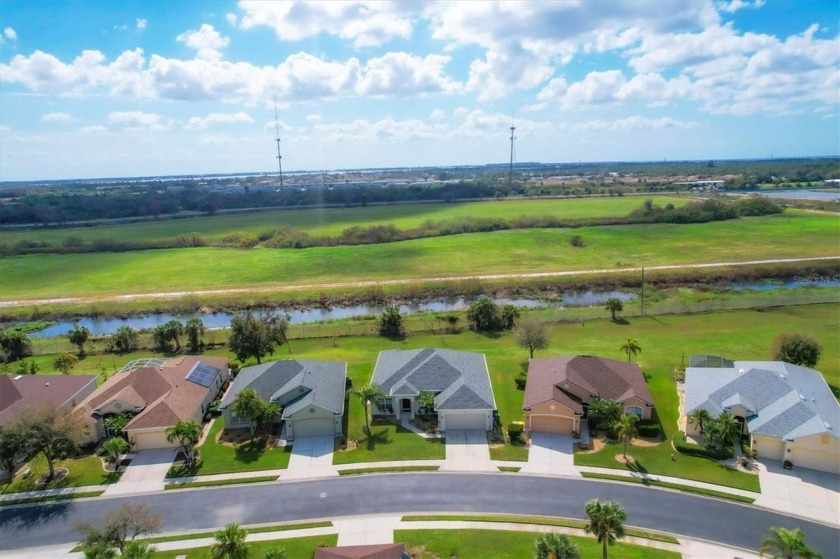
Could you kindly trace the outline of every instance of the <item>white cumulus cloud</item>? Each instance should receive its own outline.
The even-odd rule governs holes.
[[[187,129],[205,129],[212,125],[217,124],[246,123],[254,122],[250,115],[244,112],[238,112],[236,113],[211,113],[204,117],[191,117],[184,128]]]
[[[148,23],[147,19],[141,18],[137,18],[136,21],[136,26],[135,24],[136,29],[141,31],[146,29],[148,24]]]
[[[177,36],[176,40],[183,43],[188,47],[196,50],[198,58],[213,60],[220,58],[221,54],[220,50],[228,46],[230,39],[221,35],[212,25],[206,24],[202,24],[198,30],[189,30]]]
[[[6,27],[3,32],[3,35],[8,39],[13,41],[17,39],[17,34],[15,30],[11,27]]]
[[[64,123],[69,122],[73,120],[72,116],[66,113],[62,112],[53,112],[51,113],[43,114],[41,118],[41,122],[47,122]]]
[[[107,122],[124,130],[131,131],[166,131],[169,127],[168,123],[163,123],[161,115],[153,113],[146,113],[138,111],[116,111],[109,114],[107,118]]]

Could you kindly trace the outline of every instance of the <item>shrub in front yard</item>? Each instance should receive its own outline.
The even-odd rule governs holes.
[[[636,423],[637,432],[640,437],[651,438],[659,438],[661,430],[659,423],[651,420],[643,420]]]
[[[730,443],[721,449],[711,448],[705,446],[687,442],[684,433],[680,432],[677,437],[673,442],[676,450],[683,454],[694,456],[709,458],[716,460],[724,460],[734,457],[734,448]]]
[[[520,441],[524,430],[524,425],[520,422],[511,422],[508,426],[508,433],[511,441]]]

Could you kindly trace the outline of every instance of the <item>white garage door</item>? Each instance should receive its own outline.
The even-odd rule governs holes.
[[[791,454],[791,459],[795,467],[801,467],[838,474],[840,471],[840,456],[831,453],[799,449],[794,448]]]
[[[294,437],[315,436],[334,436],[334,420],[327,418],[315,419],[299,420],[292,423]]]
[[[479,413],[451,414],[445,414],[445,429],[450,430],[486,430],[486,412]]]
[[[784,442],[780,439],[776,439],[756,436],[754,439],[756,449],[758,453],[759,460],[773,460],[771,459],[781,460],[784,453]]]
[[[176,441],[171,443],[166,440],[166,433],[164,431],[159,432],[133,433],[129,432],[129,438],[135,440],[137,450],[141,450],[161,448],[174,448],[180,445]]]

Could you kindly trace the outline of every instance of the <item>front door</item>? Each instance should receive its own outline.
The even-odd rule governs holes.
[[[410,413],[412,409],[412,405],[411,400],[407,398],[403,398],[401,401],[401,411],[404,413]]]

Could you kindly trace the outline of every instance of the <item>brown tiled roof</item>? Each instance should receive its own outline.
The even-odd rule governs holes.
[[[58,407],[70,401],[81,391],[97,378],[93,375],[0,375],[0,425],[6,425],[14,421],[23,410],[36,406],[47,405]]]
[[[317,547],[313,559],[401,559],[405,550],[404,544],[398,544],[393,544],[362,545],[318,548]]]
[[[116,399],[128,402],[142,409],[127,425],[127,429],[142,428],[169,427],[181,420],[189,420],[194,416],[210,389],[215,390],[215,386],[208,388],[187,380],[186,377],[195,364],[200,361],[224,371],[227,371],[227,359],[220,357],[183,356],[167,360],[160,368],[149,367],[139,368],[127,373],[116,374],[107,381],[77,408],[83,414],[90,415],[110,402]]]
[[[652,399],[639,366],[609,359],[590,356],[566,356],[553,358],[534,359],[530,361],[523,406],[527,410],[535,405],[553,399],[558,401],[578,412],[582,412],[582,406],[574,397],[562,390],[562,384],[567,382],[575,385],[595,398],[615,400],[621,402],[636,397],[652,405]]]

